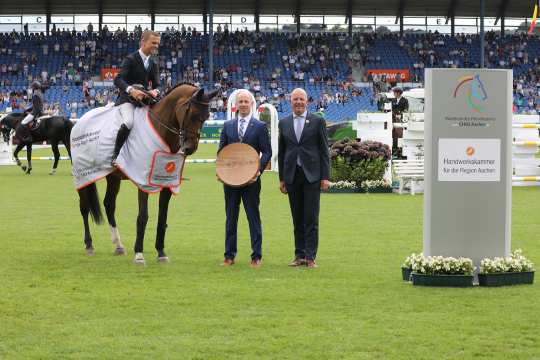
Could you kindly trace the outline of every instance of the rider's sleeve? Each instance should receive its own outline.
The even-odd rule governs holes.
[[[127,89],[129,85],[126,81],[127,77],[128,77],[131,65],[132,59],[129,55],[123,61],[120,72],[117,75],[114,80],[114,85],[124,92],[127,92]]]
[[[41,97],[39,96],[33,96],[32,103],[32,115],[35,117],[40,115],[43,111],[43,101]]]

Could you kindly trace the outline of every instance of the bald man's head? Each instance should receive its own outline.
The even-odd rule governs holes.
[[[235,102],[239,113],[239,117],[246,117],[250,115],[252,108],[253,100],[252,96],[250,92],[244,89],[242,89],[237,92]]]
[[[293,109],[293,113],[298,116],[302,115],[307,109],[307,94],[304,89],[300,88],[295,88],[291,93],[291,104]]]

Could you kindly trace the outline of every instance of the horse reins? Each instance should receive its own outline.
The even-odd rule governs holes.
[[[150,108],[148,110],[151,118],[156,121],[159,125],[163,127],[170,132],[179,137],[179,147],[181,147],[185,141],[186,134],[196,135],[198,140],[200,137],[200,132],[195,133],[194,131],[189,131],[185,129],[185,121],[184,121],[192,103],[199,105],[208,106],[210,103],[204,102],[193,101],[193,94],[199,90],[197,88],[193,93],[186,101],[177,106],[180,107],[187,105],[181,125],[178,129],[172,128],[161,121],[160,117]]]

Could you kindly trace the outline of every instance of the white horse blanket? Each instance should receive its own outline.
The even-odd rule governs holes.
[[[172,154],[169,147],[159,135],[150,121],[147,108],[135,108],[134,125],[127,140],[121,150],[116,162],[118,168],[141,190],[151,193],[158,192],[165,188],[169,188],[174,194],[178,194],[184,162],[184,156],[180,153]],[[93,183],[111,173],[115,170],[111,163],[116,135],[122,123],[119,107],[107,106],[94,109],[83,115],[76,123],[71,132],[71,147],[73,166],[73,174],[76,188],[80,189]]]

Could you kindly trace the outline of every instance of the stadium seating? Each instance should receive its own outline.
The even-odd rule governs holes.
[[[400,38],[396,35],[377,36],[365,34],[355,36],[351,48],[347,48],[348,40],[345,34],[308,34],[299,39],[293,34],[261,33],[215,33],[214,67],[217,80],[212,83],[207,82],[207,35],[166,34],[162,36],[159,58],[164,80],[169,77],[172,84],[189,79],[209,89],[218,83],[223,87],[225,96],[235,88],[246,87],[253,91],[253,81],[258,80],[261,88],[259,94],[276,103],[280,117],[291,113],[291,109],[285,95],[296,87],[304,87],[311,96],[310,111],[316,111],[323,107],[326,119],[335,120],[355,119],[358,111],[376,111],[375,89],[371,86],[361,88],[361,94],[353,93],[351,74],[355,63],[350,54],[360,52],[364,69],[408,69],[422,81],[423,67],[478,66],[480,56],[478,36],[456,37],[434,34],[410,34]],[[57,104],[62,114],[80,116],[89,109],[115,99],[114,88],[95,87],[84,102],[83,81],[98,76],[101,67],[117,67],[125,55],[137,49],[138,41],[134,35],[125,33],[116,35],[86,37],[80,34],[61,33],[52,36],[13,34],[0,34],[0,112],[15,103],[23,104],[26,88],[32,79],[41,79],[45,70],[50,85],[44,96],[49,105]],[[539,73],[540,43],[537,38],[526,39],[527,61],[512,61],[525,40],[517,36],[509,36],[502,38],[488,37],[487,62],[490,67],[511,67],[516,80],[522,79],[524,90],[516,89],[514,97],[514,108],[516,113],[538,113],[538,87],[530,82],[530,73]],[[335,100],[336,93],[346,96],[345,104]],[[222,108],[213,115],[218,119],[226,117]],[[302,70],[303,81],[295,77],[295,70]],[[504,49],[490,57],[488,52],[497,48]],[[167,69],[166,63],[174,57],[178,60]],[[293,64],[283,57],[292,55],[296,57]],[[308,47],[315,49],[311,56],[305,54]],[[327,58],[320,60],[321,48]],[[273,74],[276,81],[275,88],[271,87]],[[8,96],[14,92],[19,92],[21,96]],[[431,53],[435,55],[435,61],[430,60]],[[96,94],[100,94],[101,100],[96,101]],[[200,68],[203,77],[197,76]],[[329,101],[321,101],[325,98],[334,98]],[[201,60],[195,65],[196,58]],[[227,70],[227,77],[222,75]]]

